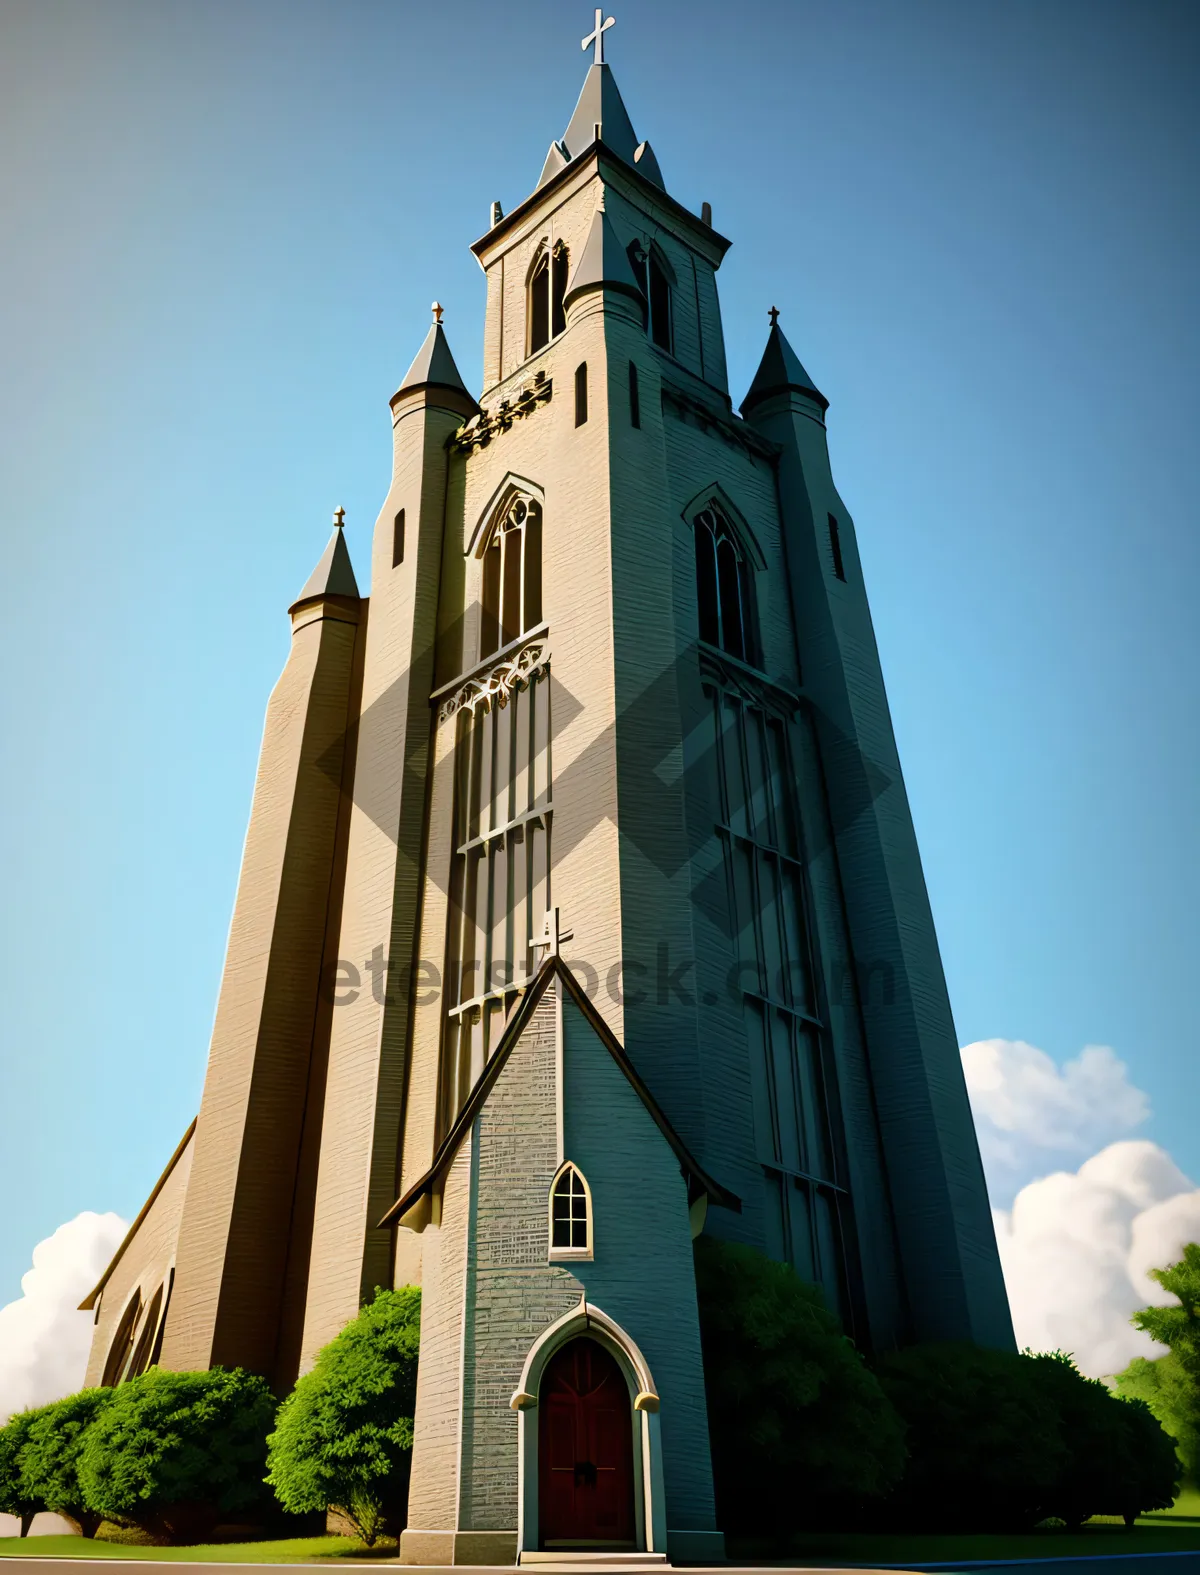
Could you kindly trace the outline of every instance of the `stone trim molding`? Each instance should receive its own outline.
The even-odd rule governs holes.
[[[448,441],[447,447],[469,453],[476,448],[486,447],[494,437],[508,430],[516,419],[526,417],[549,402],[552,398],[553,380],[542,370],[535,374],[533,381],[519,389],[515,394],[502,400],[494,410],[482,409],[454,432]]]
[[[551,650],[547,627],[543,627],[504,652],[499,661],[492,657],[459,683],[438,705],[438,724],[448,720],[465,708],[472,712],[481,707],[486,711],[493,705],[503,709],[513,691],[522,689],[549,671]]]
[[[748,664],[705,642],[697,642],[697,650],[701,676],[709,678],[746,701],[771,713],[789,720],[795,717],[805,705],[804,696],[774,681]]]

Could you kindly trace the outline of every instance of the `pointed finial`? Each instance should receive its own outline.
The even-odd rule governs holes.
[[[441,324],[443,316],[444,309],[439,302],[435,300],[432,304],[431,308],[433,315],[433,319],[436,324]]]
[[[779,309],[774,306],[769,309],[769,316],[772,329],[776,326],[780,313]]]
[[[336,529],[340,530],[344,528],[345,512],[344,507],[339,506],[335,511],[333,517],[333,522]]]
[[[595,8],[595,25],[592,33],[581,41],[581,49],[586,50],[591,44],[595,46],[594,65],[604,65],[603,37],[604,33],[615,24],[615,18],[611,16],[603,20],[603,8]]]

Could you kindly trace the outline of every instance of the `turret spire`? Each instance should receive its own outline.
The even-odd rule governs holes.
[[[768,398],[779,393],[794,391],[802,394],[818,403],[823,411],[828,407],[828,401],[818,390],[778,325],[779,310],[773,305],[769,311],[771,326],[766,347],[758,369],[740,408],[743,415]]]
[[[451,389],[472,399],[461,377],[448,344],[442,323],[443,308],[436,300],[432,306],[434,320],[421,347],[401,383],[397,393],[405,393],[430,386],[438,386]]]
[[[360,595],[343,532],[345,512],[340,506],[334,513],[334,528],[326,548],[312,574],[289,611],[293,611],[303,603],[329,596],[337,596],[359,599]]]

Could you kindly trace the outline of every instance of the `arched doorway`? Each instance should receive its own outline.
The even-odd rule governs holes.
[[[635,1548],[632,1418],[628,1386],[614,1357],[595,1340],[580,1336],[561,1346],[548,1363],[542,1377],[538,1402],[538,1457],[540,1542],[544,1548],[565,1547]]]

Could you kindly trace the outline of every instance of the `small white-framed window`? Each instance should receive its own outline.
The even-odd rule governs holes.
[[[571,1162],[565,1162],[551,1184],[549,1200],[549,1256],[551,1260],[574,1259],[591,1259],[593,1255],[592,1199],[587,1181],[580,1170]]]

